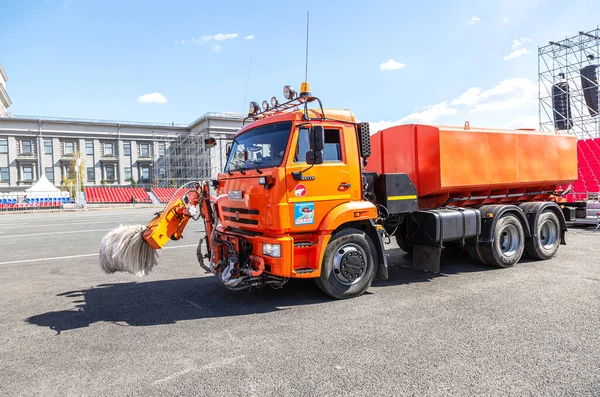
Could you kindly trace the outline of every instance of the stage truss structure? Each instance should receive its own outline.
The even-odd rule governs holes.
[[[547,45],[538,48],[539,115],[540,130],[548,132],[568,133],[576,135],[578,139],[600,138],[600,116],[598,112],[598,74],[600,70],[600,27],[587,32],[581,31],[576,35],[560,41],[552,41]]]

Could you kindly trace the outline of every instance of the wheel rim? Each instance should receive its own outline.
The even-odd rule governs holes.
[[[348,285],[353,285],[360,281],[366,272],[367,264],[367,257],[364,250],[359,245],[352,243],[344,245],[338,249],[334,258],[333,269],[334,276],[341,284]]]
[[[555,244],[558,239],[558,229],[556,224],[552,221],[548,219],[542,225],[540,229],[540,240],[541,246],[545,249],[551,249]]]
[[[514,256],[520,244],[520,235],[518,230],[516,226],[512,225],[507,225],[502,231],[500,235],[500,248],[504,256],[509,257]]]

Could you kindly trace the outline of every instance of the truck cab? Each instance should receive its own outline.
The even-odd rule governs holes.
[[[376,274],[382,277],[387,276],[380,228],[375,221],[378,217],[376,205],[364,199],[363,184],[360,127],[350,110],[320,109],[308,109],[308,103],[319,100],[305,95],[289,99],[297,108],[260,112],[251,111],[248,117],[254,120],[239,131],[228,149],[227,163],[215,182],[217,197],[214,204],[217,221],[211,249],[210,267],[216,270],[229,287],[243,287],[257,282],[259,276],[275,283],[292,278],[309,278],[322,279],[323,261],[331,257],[327,277],[333,277],[333,285],[318,285],[327,293],[338,298],[356,296],[368,288]],[[342,232],[346,242],[330,250],[331,240]]]

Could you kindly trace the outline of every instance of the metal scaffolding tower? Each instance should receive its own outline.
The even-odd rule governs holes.
[[[190,125],[189,131],[181,132],[174,136],[164,136],[155,141],[156,153],[153,169],[153,185],[157,187],[178,187],[186,183],[209,178],[214,180],[223,169],[227,160],[226,155],[226,145],[231,141],[234,134],[241,127],[243,115],[231,114],[207,113]],[[216,140],[216,145],[212,147],[207,147],[205,140],[210,137]]]
[[[552,41],[538,50],[539,108],[539,114],[540,130],[549,132],[560,130],[566,130],[581,139],[596,138],[600,137],[600,115],[598,115],[598,88],[600,65],[600,28],[587,32],[580,31],[578,35],[556,42]]]

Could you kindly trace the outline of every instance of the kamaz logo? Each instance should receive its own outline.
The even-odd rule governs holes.
[[[243,199],[243,192],[241,191],[229,191],[228,194],[229,199],[232,200],[242,201]]]

